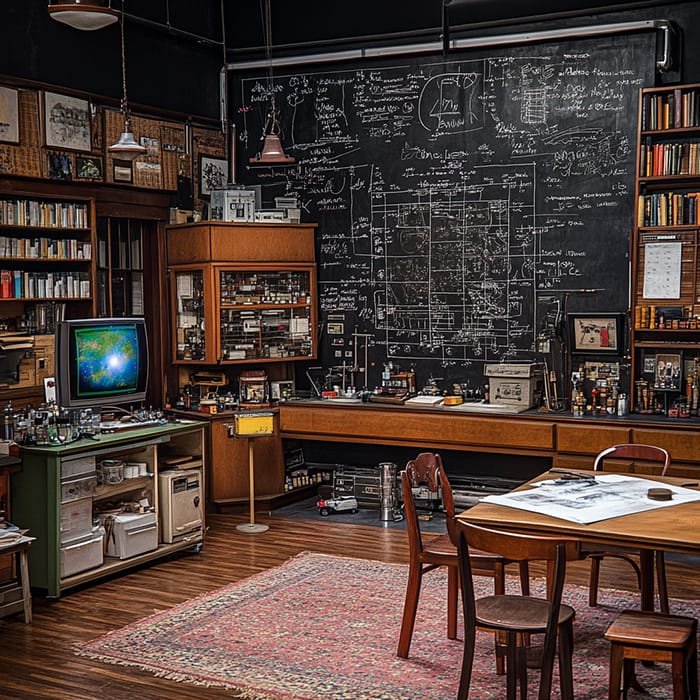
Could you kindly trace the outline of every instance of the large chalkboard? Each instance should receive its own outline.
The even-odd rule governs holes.
[[[321,362],[327,367],[364,361],[364,341],[368,339],[369,386],[378,384],[379,370],[387,359],[403,367],[415,366],[420,385],[432,374],[453,381],[481,378],[484,362],[536,360],[536,338],[550,309],[624,311],[628,304],[628,240],[634,209],[635,129],[639,88],[653,83],[655,52],[653,33],[513,48],[497,55],[446,61],[425,58],[348,68],[273,75],[285,151],[298,159],[295,167],[247,168],[248,158],[256,153],[270,96],[267,77],[243,77],[240,81],[238,140],[240,183],[263,185],[263,202],[272,207],[275,196],[298,194],[303,220],[317,221],[321,322]]]

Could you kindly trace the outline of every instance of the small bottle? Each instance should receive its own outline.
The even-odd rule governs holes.
[[[617,408],[617,416],[623,416],[627,415],[628,411],[627,395],[623,392],[618,393]]]
[[[3,413],[3,440],[12,441],[14,437],[14,415],[11,402],[8,402],[5,407]]]

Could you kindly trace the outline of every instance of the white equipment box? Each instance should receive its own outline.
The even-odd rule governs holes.
[[[541,399],[543,378],[541,369],[534,363],[502,363],[498,364],[486,364],[484,372],[489,378],[489,399],[492,404],[511,406],[518,406],[524,409],[536,406]]]
[[[107,515],[102,519],[106,532],[106,556],[127,559],[156,549],[158,545],[157,516],[154,512],[146,513],[121,513],[117,515]]]
[[[172,543],[190,539],[197,540],[201,539],[203,524],[203,506],[201,488],[201,472],[197,469],[189,470],[171,470],[159,473],[159,511],[161,538],[164,543]]]

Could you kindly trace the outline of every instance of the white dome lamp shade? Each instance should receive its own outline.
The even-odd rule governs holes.
[[[61,0],[54,4],[49,4],[48,8],[49,16],[55,20],[82,31],[94,31],[105,27],[118,21],[119,13],[111,8],[108,3],[97,0],[86,1],[82,0]]]

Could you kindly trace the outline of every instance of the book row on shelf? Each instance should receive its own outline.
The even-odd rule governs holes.
[[[700,126],[700,92],[696,89],[683,89],[679,87],[671,91],[655,94],[645,94],[642,102],[641,127],[643,131],[652,130],[663,130],[675,128],[691,128]]]
[[[29,272],[18,270],[0,270],[0,299],[19,299],[82,298],[89,299],[91,295],[91,285],[89,272]]]
[[[693,142],[691,143],[672,143],[642,144],[640,155],[640,177],[646,177],[689,175],[700,175],[700,144]]]
[[[33,238],[20,238],[4,236],[0,236],[0,257],[13,258],[35,258],[65,260],[79,259],[90,260],[92,253],[91,243],[73,239]]]
[[[2,199],[0,203],[0,225],[12,225],[38,227],[78,228],[85,229],[90,226],[88,204],[67,202],[40,201],[25,199]]]
[[[678,193],[670,192],[663,192],[639,196],[637,220],[640,227],[653,227],[691,225],[698,225],[698,201],[699,192]]]

